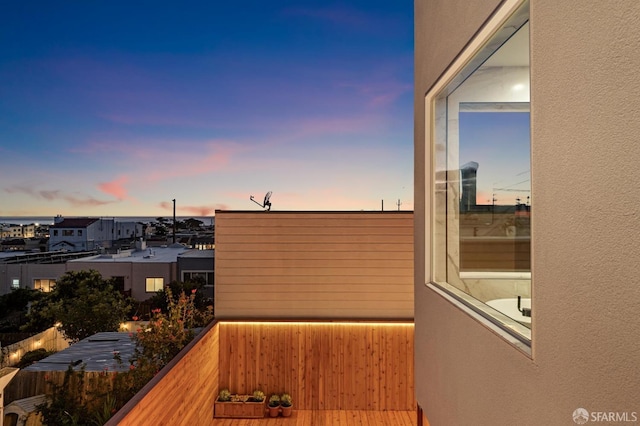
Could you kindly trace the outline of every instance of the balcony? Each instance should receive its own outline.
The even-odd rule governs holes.
[[[414,390],[413,322],[311,322],[273,321],[265,322],[219,321],[209,326],[107,423],[107,425],[178,424],[223,426],[228,425],[419,425],[428,423],[418,420]],[[239,393],[249,393],[258,388],[267,394],[288,392],[293,396],[294,412],[290,418],[238,419],[217,419],[213,417],[213,406],[219,390],[224,388]]]
[[[209,327],[113,417],[108,425],[172,424],[205,425],[417,425],[417,408],[414,391],[413,298],[413,212],[246,212],[216,211],[215,313],[219,321]],[[293,417],[231,420],[213,418],[214,402],[220,390],[225,388],[233,393],[248,394],[259,388],[267,395],[288,392],[293,398]],[[242,321],[249,318],[260,321]]]

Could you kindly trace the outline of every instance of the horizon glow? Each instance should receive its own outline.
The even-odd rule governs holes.
[[[272,210],[379,210],[383,199],[386,210],[413,209],[413,2],[403,0],[398,2],[350,0],[346,2],[280,1],[276,6],[257,1],[238,3],[189,2],[178,5],[171,3],[13,2],[4,6],[0,24],[0,216],[169,216],[175,197],[179,216],[212,216],[216,209],[259,210],[248,196],[261,200],[267,191],[272,191]]]

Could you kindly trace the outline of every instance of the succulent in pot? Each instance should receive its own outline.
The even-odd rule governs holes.
[[[218,401],[222,402],[226,402],[231,400],[231,394],[229,390],[227,389],[222,389],[219,393],[218,397]]]
[[[288,417],[291,415],[292,411],[292,400],[291,396],[287,393],[285,393],[280,396],[280,402],[282,410],[282,413],[283,417]]]
[[[279,415],[280,409],[280,399],[279,395],[275,394],[274,394],[272,395],[271,395],[268,402],[269,416],[272,417],[276,417]]]

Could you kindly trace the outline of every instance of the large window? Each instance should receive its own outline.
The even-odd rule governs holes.
[[[164,286],[164,279],[162,278],[146,278],[146,292],[155,292],[163,290]]]
[[[123,276],[114,276],[111,278],[111,282],[115,290],[124,293],[125,283],[125,277]]]
[[[50,292],[53,288],[55,285],[56,281],[53,279],[34,279],[34,288],[43,292]]]
[[[201,282],[205,285],[214,285],[214,273],[211,271],[182,271],[182,282]]]
[[[426,101],[428,140],[432,169],[432,239],[431,280],[477,312],[526,339],[530,339],[531,310],[530,221],[533,203],[530,179],[530,103],[528,2],[509,0],[428,95]]]

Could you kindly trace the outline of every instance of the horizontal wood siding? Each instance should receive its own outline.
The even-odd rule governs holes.
[[[219,343],[218,324],[206,331],[206,334],[146,393],[144,389],[126,406],[106,425],[202,425],[209,424],[213,417],[213,403],[218,393],[219,361]]]
[[[233,393],[251,393],[256,389],[262,389],[266,394],[287,392],[292,395],[295,409],[306,410],[415,410],[414,384],[413,325],[402,324],[348,323],[258,322],[250,323],[220,322],[219,327],[220,350],[219,389],[227,388]]]
[[[233,212],[217,211],[216,218],[215,314],[218,319],[266,318],[313,319],[337,318],[372,319],[413,319],[413,212]]]
[[[530,238],[485,238],[477,237],[475,238],[464,238],[460,240],[460,259],[462,271],[488,271],[492,272],[509,271],[531,271],[531,249]]]

